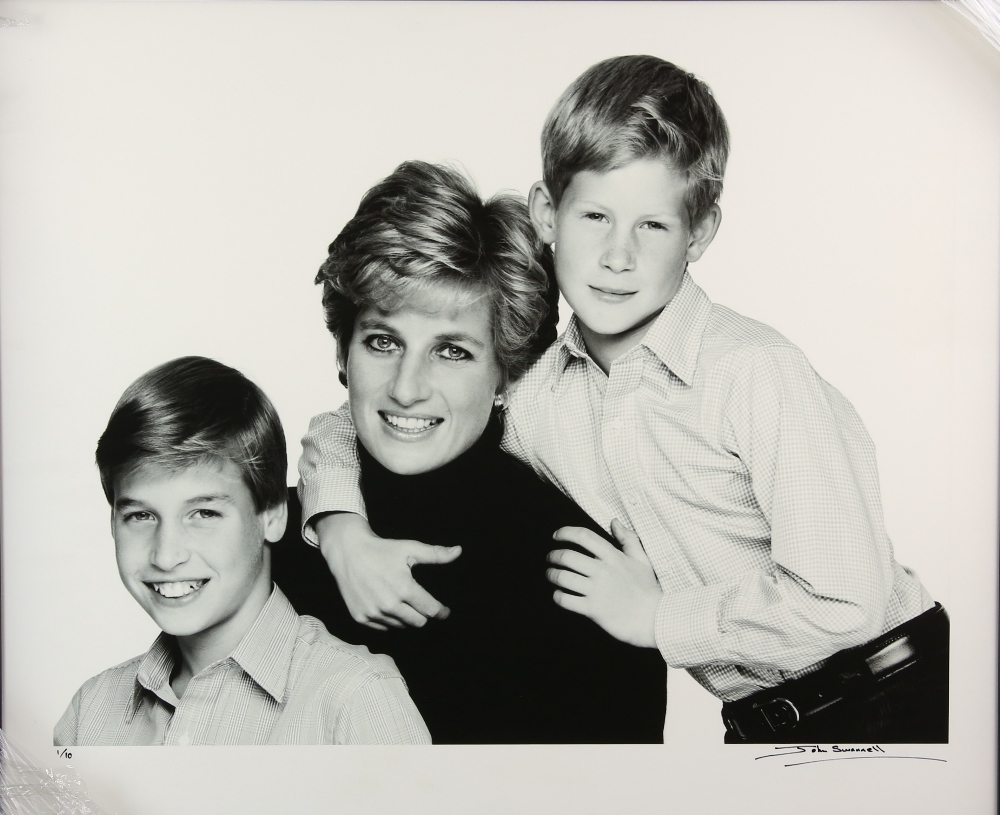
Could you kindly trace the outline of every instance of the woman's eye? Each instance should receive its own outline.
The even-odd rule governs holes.
[[[398,349],[399,345],[394,339],[386,335],[375,335],[365,339],[365,344],[369,349],[379,353],[388,353]]]
[[[601,222],[607,219],[602,213],[592,212],[587,212],[583,214],[584,219],[597,222]]]
[[[472,355],[464,349],[453,345],[446,345],[441,348],[439,353],[447,360],[456,361],[472,359]]]

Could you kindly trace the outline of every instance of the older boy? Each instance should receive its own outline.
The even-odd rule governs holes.
[[[575,311],[568,330],[521,381],[507,411],[506,447],[567,493],[626,546],[624,554],[584,530],[563,529],[555,537],[587,547],[593,558],[561,549],[551,555],[557,603],[593,619],[622,640],[659,649],[668,665],[684,668],[722,701],[728,741],[816,740],[947,741],[947,619],[913,573],[896,563],[883,525],[873,447],[855,411],[843,396],[817,375],[799,350],[771,328],[712,304],[686,273],[714,239],[722,215],[718,203],[728,150],[726,121],[706,85],[675,66],[653,57],[620,57],[596,64],[571,85],[550,113],[542,135],[544,179],[531,189],[532,218],[542,239],[552,246],[559,289]],[[399,577],[369,579],[371,565],[401,558],[433,562],[453,555],[405,542],[373,542],[346,534],[359,518],[322,514],[313,520],[329,563],[358,615],[377,625],[395,625],[415,610],[429,618],[447,611]],[[339,418],[314,419],[300,466],[305,515],[358,508],[342,498],[317,500],[323,488],[344,479],[346,428]],[[626,519],[639,539],[614,519]]]
[[[163,364],[140,377],[122,395],[97,446],[97,461],[105,494],[112,508],[112,526],[119,572],[126,588],[163,631],[148,652],[86,681],[55,728],[55,745],[427,743],[430,737],[391,660],[333,638],[315,618],[299,616],[271,581],[269,544],[280,540],[286,524],[286,458],[284,434],[274,408],[262,391],[238,372],[207,358],[186,357]]]

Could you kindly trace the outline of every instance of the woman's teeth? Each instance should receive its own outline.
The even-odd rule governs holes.
[[[168,598],[176,598],[185,596],[201,588],[207,580],[199,580],[195,581],[151,583],[152,588],[159,594]]]
[[[438,424],[443,420],[439,419],[433,419],[397,416],[390,414],[383,414],[384,420],[393,427],[401,430],[418,432],[425,430]]]

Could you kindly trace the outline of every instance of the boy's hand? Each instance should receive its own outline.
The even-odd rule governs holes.
[[[593,554],[593,558],[577,551],[563,549],[550,552],[547,560],[560,568],[547,569],[547,578],[560,588],[554,594],[555,602],[564,608],[589,617],[618,640],[641,647],[656,647],[654,629],[656,612],[662,592],[638,536],[616,519],[612,521],[611,530],[615,538],[623,547],[623,552],[592,531],[576,527],[563,527],[554,534],[554,540],[573,542]]]
[[[415,541],[383,539],[375,535],[364,518],[352,513],[334,513],[319,517],[314,523],[322,553],[353,618],[358,622],[379,630],[409,626],[422,627],[429,618],[445,619],[450,611],[413,580],[410,568],[417,563],[440,564],[451,562],[461,554],[461,547],[432,546]]]

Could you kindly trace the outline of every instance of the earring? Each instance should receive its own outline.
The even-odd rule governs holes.
[[[494,398],[493,403],[494,408],[501,410],[506,406],[506,402],[507,396],[506,392],[502,393],[498,393]]]
[[[550,248],[553,254],[555,253],[556,249],[556,244],[554,241],[550,244]]]

